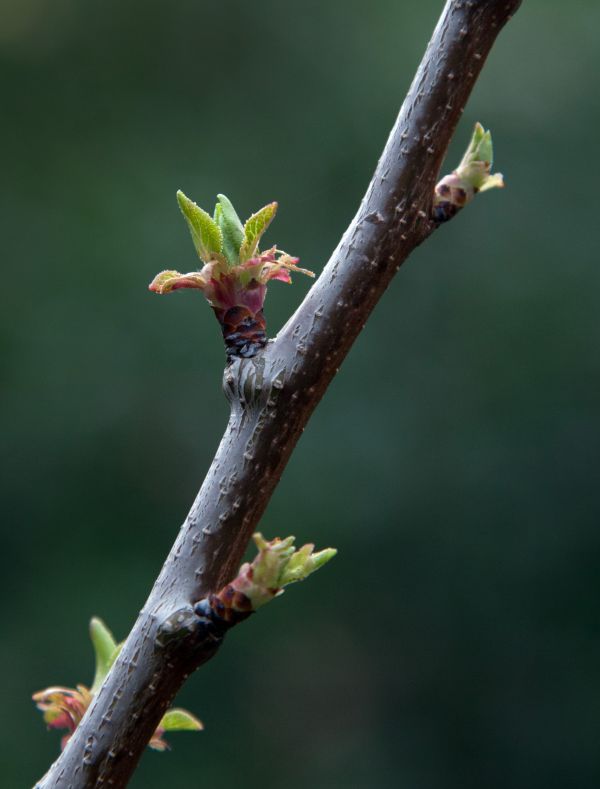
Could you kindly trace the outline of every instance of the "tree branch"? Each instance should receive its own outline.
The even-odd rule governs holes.
[[[432,217],[434,188],[445,153],[466,102],[499,31],[518,7],[521,0],[448,0],[357,213],[315,285],[274,341],[252,359],[235,359],[224,371],[224,390],[232,408],[229,423],[208,474],[147,601],[107,679],[63,752],[36,787],[62,787],[125,786],[159,721],[187,676],[216,653],[225,629],[207,629],[206,619],[196,613],[193,606],[232,580],[251,535],[264,510],[305,425],[370,314],[402,262],[437,226]]]

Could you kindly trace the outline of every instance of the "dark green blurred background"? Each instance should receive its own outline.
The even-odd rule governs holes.
[[[340,555],[326,570],[232,633],[220,655],[190,680],[177,701],[204,719],[205,733],[171,735],[172,754],[147,753],[131,785],[140,789],[328,788],[533,789],[597,787],[600,779],[599,462],[599,274],[593,230],[597,225],[600,7],[595,1],[527,0],[494,49],[458,130],[449,165],[454,167],[476,119],[491,127],[508,189],[485,196],[416,251],[386,295],[308,427],[261,524],[262,532],[338,546]],[[174,199],[177,187],[208,207],[219,190],[229,195],[244,215],[275,198],[281,211],[269,237],[319,272],[357,206],[442,6],[440,1],[221,2],[2,0],[0,6],[2,301],[2,650],[2,787],[29,787],[58,753],[58,735],[46,731],[29,695],[48,685],[91,681],[92,658],[86,632],[89,615],[99,614],[122,638],[131,625],[197,491],[224,428],[227,410],[220,388],[223,352],[216,322],[200,295],[185,292],[162,300],[148,293],[146,284],[161,268],[193,269],[196,256]],[[274,334],[311,284],[298,276],[293,287],[273,284],[267,301],[269,325]]]

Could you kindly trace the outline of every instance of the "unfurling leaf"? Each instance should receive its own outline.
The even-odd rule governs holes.
[[[215,210],[215,216],[222,235],[222,251],[230,265],[237,265],[239,261],[240,248],[244,237],[244,229],[240,220],[232,204],[224,194],[217,195],[219,202],[218,206]]]
[[[274,279],[291,284],[291,274],[297,272],[313,277],[313,273],[298,266],[299,259],[291,256],[274,246],[261,252],[258,244],[277,212],[277,202],[269,203],[249,218],[244,227],[230,201],[225,195],[219,193],[213,219],[182,193],[178,192],[179,203],[190,228],[198,252],[206,261],[200,270],[184,274],[174,270],[165,270],[156,275],[148,287],[150,291],[161,294],[184,288],[201,290],[214,311],[223,333],[228,361],[238,358],[252,358],[267,345],[266,324],[263,309],[268,283]]]
[[[490,188],[504,186],[503,177],[498,173],[492,176],[491,171],[493,163],[493,145],[490,131],[485,131],[482,125],[478,122],[475,126],[469,145],[455,173],[463,180],[466,188],[471,188],[475,191],[485,191]]]
[[[171,291],[184,288],[204,289],[206,285],[206,281],[200,272],[191,272],[187,274],[181,274],[180,272],[172,270],[166,270],[157,274],[148,287],[152,291],[162,295]]]
[[[48,728],[67,730],[61,741],[62,750],[81,721],[121,650],[124,642],[117,644],[112,634],[101,619],[94,617],[90,623],[89,630],[96,658],[96,670],[93,684],[90,689],[80,683],[74,688],[59,686],[52,686],[34,694],[32,698],[43,715]],[[155,750],[163,751],[168,749],[168,744],[162,737],[165,731],[185,730],[196,731],[203,729],[202,723],[188,711],[176,708],[167,710],[148,745]]]
[[[295,538],[290,536],[282,540],[278,538],[268,541],[258,532],[252,536],[259,552],[252,562],[243,564],[235,579],[216,595],[226,607],[236,607],[236,593],[241,593],[241,599],[249,604],[250,610],[256,610],[280,594],[285,586],[303,580],[330,560],[338,553],[331,547],[313,554],[314,544],[307,544],[296,550],[294,544]],[[244,606],[240,610],[248,610]]]
[[[469,145],[457,169],[445,176],[437,183],[434,191],[433,210],[433,217],[436,222],[441,223],[451,218],[474,198],[477,193],[504,186],[503,176],[499,173],[491,174],[491,170],[493,162],[493,145],[490,131],[485,131],[481,123],[476,123]]]
[[[94,650],[96,663],[93,683],[90,690],[92,694],[96,693],[103,683],[114,660],[114,656],[118,646],[111,632],[100,618],[95,617],[90,620],[89,630]]]
[[[201,721],[188,711],[180,708],[173,708],[164,715],[159,725],[165,731],[202,731],[204,727]]]
[[[486,177],[479,188],[480,193],[488,190],[494,188],[503,188],[505,184],[504,185],[504,180],[503,175],[499,173],[495,173]]]
[[[325,564],[337,554],[337,550],[332,548],[325,549],[313,554],[314,544],[307,544],[293,554],[283,571],[280,581],[282,587],[295,582],[303,580]]]
[[[267,229],[275,215],[277,210],[277,203],[273,202],[268,204],[252,215],[244,224],[244,237],[240,251],[240,262],[242,263],[254,256],[258,249],[261,237]]]
[[[163,717],[148,744],[151,749],[159,751],[164,751],[169,749],[169,745],[163,737],[166,731],[198,731],[204,728],[202,723],[189,712],[187,710],[175,708],[168,711]]]
[[[223,245],[223,240],[221,230],[213,218],[206,212],[179,190],[177,194],[178,203],[189,227],[194,245],[199,256],[204,262],[208,262],[221,253]]]

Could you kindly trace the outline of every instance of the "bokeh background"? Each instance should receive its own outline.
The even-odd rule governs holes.
[[[262,532],[340,548],[330,567],[231,634],[218,657],[191,678],[177,701],[204,719],[204,734],[173,734],[171,754],[146,753],[132,787],[426,789],[597,787],[600,780],[599,288],[597,245],[600,5],[593,1],[527,0],[494,49],[462,120],[448,164],[454,167],[476,119],[492,128],[508,189],[485,196],[416,251],[390,288],[309,425],[261,524]],[[3,272],[1,324],[2,584],[0,783],[10,789],[30,786],[58,753],[58,735],[46,731],[29,695],[51,684],[91,682],[92,656],[86,633],[89,616],[101,615],[121,639],[136,616],[204,476],[228,413],[220,389],[223,355],[217,324],[200,296],[187,291],[161,300],[146,291],[149,280],[162,268],[193,269],[195,254],[174,198],[178,187],[209,208],[219,190],[229,195],[244,215],[275,198],[281,211],[269,237],[318,272],[354,213],[443,4],[437,0],[242,2],[78,0],[0,0],[0,214]],[[311,284],[299,277],[292,287],[272,285],[267,303],[271,333],[283,323]]]

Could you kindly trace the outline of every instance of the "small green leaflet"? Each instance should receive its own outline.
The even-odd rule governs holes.
[[[96,667],[95,674],[91,690],[92,693],[96,693],[102,685],[115,658],[115,653],[118,647],[112,634],[101,619],[94,617],[90,622],[89,630],[94,650],[96,662]]]
[[[222,234],[222,251],[229,264],[233,266],[238,265],[239,261],[240,248],[244,237],[244,229],[238,216],[230,201],[224,194],[217,195],[219,202],[215,210],[215,216]]]
[[[223,245],[223,239],[221,230],[218,225],[209,214],[188,198],[180,189],[177,193],[178,203],[189,227],[194,245],[199,256],[204,262],[210,261],[217,254],[221,253]]]
[[[240,253],[240,262],[244,262],[254,256],[258,249],[258,245],[262,236],[269,226],[276,213],[278,206],[276,202],[268,204],[248,218],[244,226],[244,239],[241,246]]]
[[[193,715],[189,712],[185,710],[177,708],[173,708],[164,715],[159,725],[162,728],[166,731],[181,731],[185,730],[196,731],[203,729],[203,724]]]

